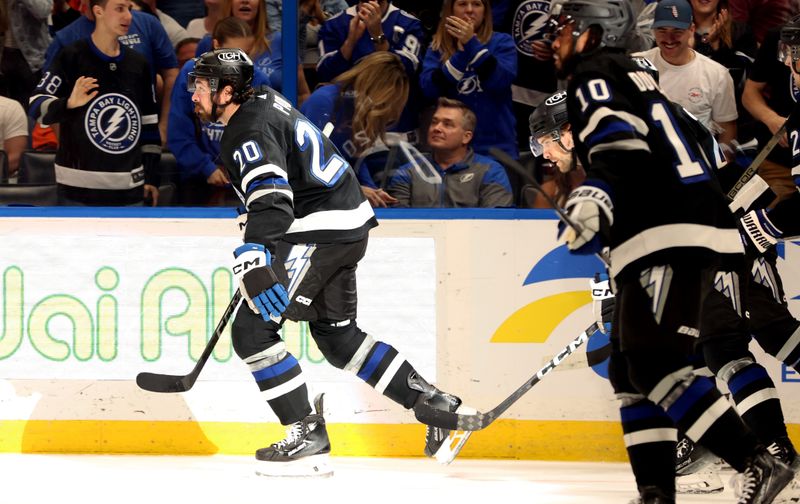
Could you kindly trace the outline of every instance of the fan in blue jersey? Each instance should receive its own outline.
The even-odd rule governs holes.
[[[511,36],[504,33],[493,32],[491,12],[488,0],[445,0],[439,25],[424,59],[420,82],[424,95],[430,99],[445,97],[461,101],[476,113],[478,122],[472,145],[476,153],[487,155],[490,147],[497,147],[516,159],[519,155],[516,139],[516,121],[512,108],[511,85],[517,73],[517,57],[515,44]]]
[[[268,88],[256,91],[251,88],[253,64],[243,51],[222,49],[201,55],[188,81],[200,118],[225,124],[221,145],[221,157],[234,189],[246,207],[243,244],[234,251],[234,271],[247,304],[239,309],[232,327],[233,348],[249,367],[262,394],[283,425],[290,426],[286,438],[256,452],[261,475],[324,475],[332,472],[326,458],[331,449],[319,400],[314,414],[309,401],[305,377],[296,358],[289,353],[279,334],[283,320],[308,321],[312,335],[324,357],[334,366],[352,372],[383,394],[408,409],[422,402],[434,407],[454,412],[462,403],[458,397],[442,392],[426,382],[394,347],[362,331],[356,323],[357,305],[356,267],[366,251],[369,230],[378,224],[371,207],[362,193],[354,172],[327,137],[278,93]],[[447,430],[429,427],[425,451],[429,456],[448,449]]]
[[[190,60],[183,66],[173,89],[168,127],[168,145],[177,160],[180,176],[176,190],[178,203],[182,205],[197,206],[228,204],[235,198],[226,187],[229,183],[229,179],[218,159],[223,128],[222,124],[215,122],[202,122],[198,120],[187,84],[189,77],[195,66],[195,60]],[[231,16],[219,21],[214,28],[213,41],[215,49],[222,48],[239,48],[246,52],[250,51],[254,43],[254,36],[248,24],[239,18]],[[254,71],[253,86],[258,87],[270,84],[269,78],[261,71]]]
[[[719,160],[698,143],[684,114],[676,113],[651,76],[624,54],[636,20],[629,0],[568,0],[554,8],[553,50],[559,77],[568,79],[567,106],[577,155],[587,172],[586,182],[571,193],[566,206],[573,225],[560,233],[573,253],[598,252],[603,245],[609,247],[609,272],[616,293],[609,378],[621,402],[620,412],[625,441],[642,503],[675,503],[676,428],[720,457],[741,473],[739,503],[771,503],[777,498],[794,497],[792,470],[768,452],[711,380],[693,375],[691,361],[695,342],[700,335],[701,309],[713,287],[716,272],[741,263],[744,251],[736,224],[713,172]]]
[[[43,125],[61,123],[59,146],[55,161],[55,174],[61,204],[114,206],[142,204],[145,198],[156,206],[158,198],[158,165],[161,153],[157,107],[151,80],[141,77],[149,75],[149,65],[142,55],[120,43],[119,39],[127,34],[132,20],[130,0],[91,0],[90,5],[96,19],[95,28],[90,37],[78,41],[63,49],[48,68],[30,100],[29,114]]]

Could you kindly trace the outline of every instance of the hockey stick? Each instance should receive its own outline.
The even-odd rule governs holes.
[[[735,199],[737,194],[756,174],[760,166],[779,142],[786,130],[787,119],[778,131],[773,135],[759,152],[742,174],[734,185],[729,191],[727,195],[731,200]]]
[[[588,327],[577,337],[558,353],[533,376],[497,406],[486,413],[478,412],[474,414],[461,414],[432,408],[424,403],[418,405],[414,408],[415,418],[425,424],[452,430],[475,431],[486,428],[512,405],[566,358],[575,352],[575,350],[588,340],[591,335],[598,329],[596,321]]]
[[[220,337],[241,299],[241,291],[237,288],[227,308],[223,314],[213,334],[196,364],[190,373],[182,376],[142,372],[137,375],[136,382],[141,389],[153,392],[168,393],[185,392],[192,388],[198,376],[211,354]]]
[[[516,160],[500,149],[493,147],[489,149],[489,154],[505,166],[515,172],[529,183],[548,203],[556,212],[559,218],[579,236],[582,231],[581,227],[576,224],[560,206],[560,205],[549,196],[535,178]],[[595,254],[604,264],[607,268],[609,265],[609,259],[602,254]]]

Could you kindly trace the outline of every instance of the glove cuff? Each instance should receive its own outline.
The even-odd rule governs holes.
[[[765,210],[757,210],[746,213],[740,220],[743,229],[749,238],[760,252],[762,253],[777,243],[778,238],[783,237],[783,232],[773,224],[771,220],[769,219]]]

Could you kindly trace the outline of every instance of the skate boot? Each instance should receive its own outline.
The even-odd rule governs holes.
[[[669,496],[656,486],[644,486],[639,489],[640,493],[639,497],[629,502],[629,504],[675,504],[675,498]]]
[[[701,445],[697,445],[685,436],[679,440],[676,446],[676,494],[702,494],[715,493],[723,491],[724,485],[714,465],[717,457]]]
[[[333,472],[328,460],[330,449],[330,444],[324,419],[322,414],[323,394],[316,396],[314,403],[316,412],[291,425],[287,432],[286,438],[269,446],[256,451],[257,466],[256,473],[260,475],[269,476],[330,476]]]
[[[796,476],[800,471],[800,459],[792,443],[788,437],[782,437],[777,439],[767,447],[768,452],[776,457],[793,470]]]
[[[426,433],[426,441],[424,452],[426,456],[436,458],[440,463],[449,464],[459,452],[471,434],[471,432],[463,431],[456,431],[428,425]],[[443,392],[427,382],[413,370],[407,378],[409,387],[422,393],[417,400],[417,404],[423,403],[430,407],[451,412],[457,412],[462,403],[461,399],[451,394]]]
[[[794,473],[782,462],[764,450],[749,460],[744,472],[740,475],[736,475],[735,494],[739,499],[738,504],[784,503],[797,502],[800,497],[800,492],[792,484]]]

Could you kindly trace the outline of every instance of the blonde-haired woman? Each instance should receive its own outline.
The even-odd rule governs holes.
[[[264,72],[269,78],[271,87],[282,93],[283,70],[282,39],[280,31],[270,31],[264,0],[222,0],[222,11],[224,16],[233,16],[247,22],[250,27],[255,38],[255,43],[249,54],[253,61],[255,69]],[[311,94],[301,65],[297,64],[298,102],[301,103]],[[196,55],[200,55],[208,51],[212,50],[211,37],[207,35],[198,44]]]
[[[373,176],[383,172],[387,152],[387,130],[398,121],[408,99],[410,84],[405,68],[400,58],[391,52],[381,51],[365,56],[352,68],[339,75],[332,84],[323,86],[314,91],[299,110],[322,130],[329,121],[335,127],[330,137],[339,150],[356,169],[363,190],[372,205],[382,207],[392,204],[396,201],[378,186]]]
[[[444,0],[442,16],[430,47],[425,55],[420,81],[422,90],[427,98],[434,99],[442,96],[462,101],[477,115],[478,123],[472,145],[476,152],[486,154],[491,146],[498,147],[514,157],[518,157],[516,138],[516,121],[512,109],[511,85],[517,71],[517,56],[513,38],[508,34],[493,32],[491,10],[488,0]]]

